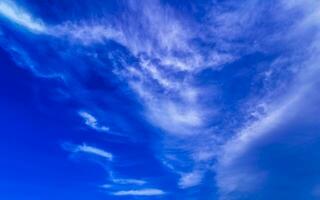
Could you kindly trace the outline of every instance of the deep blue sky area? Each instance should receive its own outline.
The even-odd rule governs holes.
[[[315,200],[320,198],[320,59],[320,26],[319,21],[320,3],[314,1],[306,2],[302,0],[259,1],[211,0],[188,1],[166,0],[117,0],[103,1],[95,0],[73,1],[0,0],[0,200],[98,200],[102,199],[119,200],[153,199],[170,200]]]

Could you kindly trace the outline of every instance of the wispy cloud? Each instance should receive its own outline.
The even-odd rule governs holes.
[[[110,153],[106,151],[93,146],[90,146],[86,144],[79,145],[65,144],[63,146],[65,149],[70,151],[74,153],[84,153],[93,155],[101,157],[111,161],[113,159],[113,155]]]
[[[151,189],[132,190],[127,190],[114,192],[113,195],[118,196],[154,196],[165,195],[165,192],[161,190],[157,189],[153,189],[149,188]]]
[[[22,8],[17,5],[12,1],[8,0],[2,0],[0,3],[0,15],[1,15],[17,24],[18,24],[26,28],[31,31],[36,32],[41,32],[39,33],[45,32],[47,28],[46,27],[45,25],[41,20],[33,18],[29,13]]]
[[[192,171],[194,172],[183,174],[181,177],[179,183],[180,188],[187,188],[199,185],[200,184],[203,177],[203,176],[202,172],[198,171]]]
[[[91,45],[105,42],[109,40],[113,40],[118,42],[122,42],[123,36],[122,32],[121,32],[110,25],[103,23],[93,23],[91,24],[87,22],[81,22],[77,23],[73,22],[67,22],[69,21],[50,27],[49,34],[56,37],[61,38],[66,38],[74,42],[79,43],[86,45]]]
[[[147,182],[143,180],[133,179],[112,179],[112,182],[116,184],[133,185],[143,185],[147,183]]]
[[[111,178],[110,179],[110,183],[101,185],[100,187],[106,189],[117,188],[119,186],[124,187],[128,187],[132,188],[132,186],[142,186],[148,183],[146,182],[148,181],[138,179],[134,179],[112,178],[112,173],[110,173]]]
[[[87,112],[83,111],[80,111],[79,114],[84,120],[86,125],[97,131],[105,132],[109,131],[109,127],[104,126],[99,124],[96,118],[92,115]]]
[[[266,176],[266,172],[251,169],[250,166],[240,167],[239,162],[241,162],[241,158],[247,154],[252,148],[264,138],[271,137],[275,132],[274,130],[282,126],[293,118],[297,114],[297,110],[299,110],[304,96],[312,88],[306,87],[305,83],[295,88],[294,92],[290,93],[284,97],[280,102],[278,100],[275,105],[271,105],[266,114],[261,116],[258,120],[254,120],[246,125],[236,134],[225,143],[221,148],[220,154],[218,157],[218,162],[215,168],[217,174],[216,178],[217,184],[222,195],[227,195],[233,192],[246,192],[254,189],[263,181]]]
[[[254,1],[246,1],[234,9],[224,9],[222,5],[206,9],[210,12],[206,17],[206,24],[200,25],[196,22],[177,15],[171,7],[163,5],[158,1],[139,3],[139,1],[130,1],[127,9],[130,17],[111,19],[112,23],[105,20],[100,20],[72,22],[67,21],[62,23],[50,26],[35,18],[25,10],[10,1],[1,1],[0,6],[1,15],[13,22],[31,31],[49,34],[57,38],[61,38],[87,45],[102,44],[108,40],[113,40],[127,49],[136,59],[135,63],[122,62],[120,66],[115,64],[113,72],[127,82],[129,86],[143,106],[145,119],[164,133],[162,158],[170,169],[177,172],[181,177],[177,184],[182,188],[188,188],[201,184],[204,172],[195,170],[196,166],[201,166],[204,171],[214,169],[208,162],[213,160],[217,161],[215,169],[217,174],[216,180],[219,189],[227,193],[239,190],[246,185],[253,185],[265,175],[256,171],[253,175],[250,170],[237,170],[236,161],[259,139],[271,133],[273,129],[290,118],[290,112],[297,107],[308,89],[307,85],[317,79],[308,77],[301,81],[302,77],[298,72],[295,76],[300,80],[299,84],[292,86],[294,91],[270,100],[270,104],[266,103],[267,107],[263,114],[256,115],[254,120],[246,120],[228,134],[220,136],[224,139],[221,146],[217,145],[217,139],[219,131],[223,133],[224,126],[213,129],[215,117],[225,119],[232,124],[233,118],[219,111],[219,106],[211,102],[223,97],[216,95],[215,85],[207,89],[207,83],[201,84],[198,77],[204,69],[220,70],[226,64],[249,52],[259,51],[263,52],[267,47],[261,48],[267,41],[270,46],[278,45],[274,41],[288,40],[281,34],[266,34],[259,35],[263,40],[252,36],[251,30],[256,35],[260,32],[253,28],[263,16],[264,6],[259,5]],[[312,27],[318,27],[317,20],[319,16],[319,4],[293,1],[281,1],[289,9],[297,8],[304,9],[306,15],[295,28],[286,30],[293,39],[298,41],[306,37],[297,36],[297,30],[304,31]],[[82,152],[112,160],[112,153],[84,144],[71,147],[71,152]],[[83,118],[85,124],[95,130],[103,132],[109,131],[109,127],[100,124],[95,116],[85,111],[80,111],[79,115]],[[156,189],[145,189],[141,190],[127,190],[115,192],[116,196],[163,195],[163,191]],[[127,184],[144,185],[146,181],[133,179],[112,179],[114,184]],[[319,51],[319,37],[311,45],[314,57]],[[115,62],[126,59],[113,57],[113,52],[109,52],[109,58]],[[309,70],[301,74],[318,74],[317,70]],[[316,65],[319,61],[309,61],[309,65]],[[189,173],[179,169],[184,168],[191,169]],[[174,159],[168,159],[168,154],[173,154]],[[164,150],[169,149],[173,149],[170,153]],[[251,116],[250,112],[243,115]],[[296,67],[290,71],[297,71]],[[248,43],[238,42],[244,40]],[[297,51],[295,46],[292,51]]]
[[[314,93],[318,84],[317,77],[320,73],[319,66],[319,59],[315,57],[315,53],[320,51],[318,44],[319,42],[319,35],[314,35],[311,43],[306,42],[306,46],[297,45],[300,47],[293,51],[291,59],[295,61],[291,64],[287,63],[295,73],[293,78],[294,82],[290,86],[286,86],[286,92],[273,97],[267,104],[267,99],[262,99],[262,102],[264,111],[261,114],[261,107],[257,105],[255,115],[255,119],[246,121],[242,128],[222,145],[217,165],[215,169],[217,173],[217,184],[223,196],[235,192],[247,192],[257,187],[264,179],[266,175],[265,171],[253,169],[247,165],[239,167],[239,163],[254,147],[265,138],[269,138],[274,136],[274,134],[281,134],[282,131],[277,131],[280,127],[290,126],[291,121],[302,113],[307,108],[305,96],[316,96]],[[291,33],[285,37],[281,36],[278,39],[295,41],[300,38],[313,28],[320,26],[314,19],[315,13],[319,13],[320,4],[316,3],[304,4],[304,1],[283,1],[284,9],[297,9],[303,13],[302,17],[293,24]],[[299,56],[300,50],[307,52],[302,59]],[[313,47],[311,53],[309,50],[311,45]],[[277,62],[278,67],[282,65]]]

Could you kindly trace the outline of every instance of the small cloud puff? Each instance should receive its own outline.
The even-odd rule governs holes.
[[[109,127],[103,126],[104,125],[99,125],[99,123],[98,123],[96,118],[92,115],[87,112],[83,111],[80,111],[79,114],[84,120],[86,125],[97,131],[104,132],[105,132],[109,131]]]

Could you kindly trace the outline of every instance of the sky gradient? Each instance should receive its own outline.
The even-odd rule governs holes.
[[[320,2],[299,0],[184,0],[101,0],[65,0],[0,0],[0,156],[0,200],[100,200],[104,199],[218,200],[315,200],[320,198],[320,59]]]

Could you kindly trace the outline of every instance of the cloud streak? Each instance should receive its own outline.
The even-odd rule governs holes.
[[[4,0],[0,2],[0,15],[14,22],[15,23],[20,25],[33,32],[38,33],[36,32],[42,33],[46,32],[47,29],[44,23],[37,19],[34,19],[28,12],[23,9],[19,7],[11,1],[7,0]]]
[[[318,84],[317,77],[320,73],[319,66],[319,60],[314,55],[320,50],[318,46],[319,39],[319,35],[314,35],[311,43],[305,41],[307,46],[301,46],[293,51],[291,59],[294,61],[293,64],[286,63],[294,72],[291,85],[286,87],[286,92],[283,94],[278,94],[277,97],[273,97],[271,102],[267,103],[264,102],[264,112],[258,115],[257,119],[247,121],[233,137],[229,138],[222,147],[218,159],[218,163],[216,167],[217,177],[217,184],[223,197],[226,197],[234,192],[247,192],[252,190],[263,181],[266,175],[263,171],[258,171],[251,169],[249,165],[239,167],[242,159],[253,150],[254,146],[260,143],[262,139],[272,137],[276,134],[282,134],[275,131],[282,127],[286,127],[291,121],[304,112],[306,101],[305,96],[316,96],[314,93]],[[315,13],[318,13],[320,5],[316,3],[305,4],[302,7],[303,1],[286,1],[281,3],[285,11],[297,9],[303,13],[303,17],[296,21],[292,27],[291,33],[286,37],[282,37],[278,40],[286,40],[294,41],[306,34],[315,27],[320,27],[314,19]],[[299,57],[300,50],[307,52],[303,58]],[[258,114],[260,109],[257,105],[256,110]],[[312,46],[312,52],[309,52],[310,46]],[[261,99],[267,102],[268,99]]]
[[[165,195],[165,192],[161,190],[157,189],[153,189],[151,188],[149,189],[133,190],[127,190],[119,191],[112,193],[113,195],[118,196],[158,196]]]
[[[133,179],[112,179],[112,182],[116,184],[127,185],[143,185],[147,183],[147,182],[143,180]]]
[[[91,155],[97,156],[108,160],[111,161],[113,160],[113,155],[110,153],[106,151],[93,146],[90,146],[86,144],[78,145],[74,145],[66,144],[68,145],[64,145],[64,149],[65,148],[70,151],[74,153],[85,153]]]

